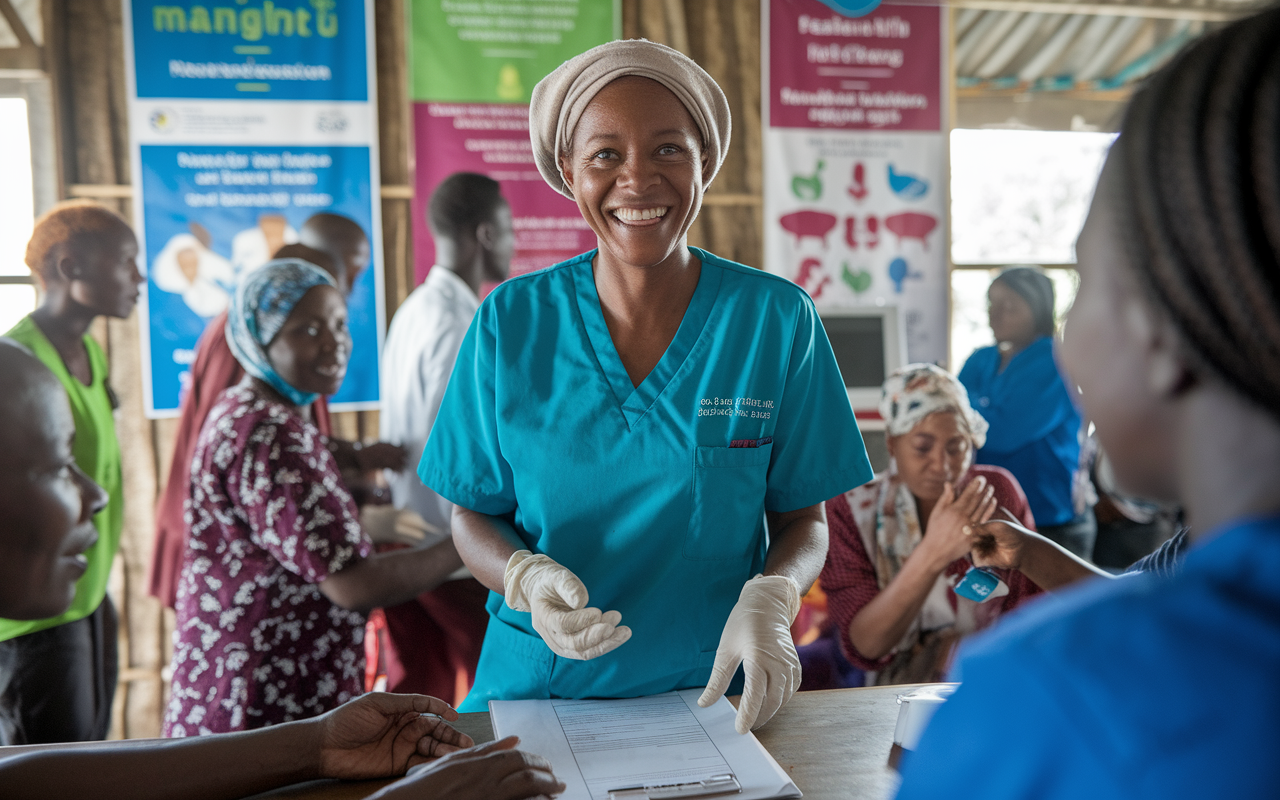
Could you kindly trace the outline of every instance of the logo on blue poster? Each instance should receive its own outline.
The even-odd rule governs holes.
[[[132,0],[133,30],[138,98],[179,98],[367,101],[365,4],[330,0],[224,0],[212,3]]]
[[[876,10],[880,4],[880,0],[819,0],[824,4],[836,12],[849,17],[859,17],[864,16]]]

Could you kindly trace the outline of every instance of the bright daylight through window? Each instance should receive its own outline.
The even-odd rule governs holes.
[[[959,267],[952,272],[951,368],[957,371],[974,349],[993,343],[987,322],[986,291],[1000,267],[1017,264],[1036,264],[1051,267],[1046,271],[1054,281],[1059,319],[1074,298],[1076,284],[1074,243],[1085,217],[1102,161],[1116,134],[1096,132],[956,129],[951,134],[952,263]],[[966,265],[987,267],[964,269]]]
[[[26,276],[30,274],[23,260],[25,249],[33,227],[33,185],[27,103],[23,98],[0,98],[0,176],[5,176],[0,182],[0,276]],[[36,294],[34,286],[23,283],[0,283],[0,333],[6,331],[35,308]]]

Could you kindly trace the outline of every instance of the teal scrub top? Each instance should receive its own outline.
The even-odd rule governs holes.
[[[483,302],[464,340],[418,471],[423,483],[458,506],[510,520],[527,549],[550,556],[582,579],[593,607],[619,611],[634,635],[625,645],[588,662],[555,656],[532,628],[530,613],[513,611],[496,592],[489,597],[490,620],[474,688],[461,708],[482,710],[491,699],[631,697],[706,684],[725,622],[745,582],[762,569],[768,542],[764,511],[786,512],[819,503],[873,478],[871,469],[831,347],[810,298],[790,281],[689,248],[702,265],[699,281],[679,329],[660,361],[638,387],[632,386],[607,329],[593,278],[593,252],[499,285]]]

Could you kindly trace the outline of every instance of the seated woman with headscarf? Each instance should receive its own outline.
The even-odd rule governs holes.
[[[1021,483],[1042,534],[1084,559],[1091,559],[1096,530],[1091,510],[1076,508],[1075,499],[1080,467],[1082,418],[1075,404],[1075,391],[1065,383],[1054,357],[1055,297],[1052,281],[1039,268],[1013,267],[1002,271],[989,288],[989,322],[998,344],[974,351],[957,376],[968,392],[971,405],[990,424],[987,439],[976,455],[977,463],[1004,467]]]
[[[178,593],[172,693],[164,724],[165,735],[174,737],[254,728],[323,714],[362,692],[364,611],[403,602],[434,586],[462,564],[451,546],[374,553],[333,457],[309,415],[316,396],[334,393],[342,382],[351,350],[344,299],[330,275],[306,261],[289,259],[270,262],[243,279],[227,319],[227,343],[247,374],[240,383],[225,391],[207,417],[195,449],[186,515],[191,525]]]
[[[1035,523],[1019,483],[1003,468],[973,464],[974,453],[983,443],[988,424],[969,405],[964,387],[950,374],[932,365],[915,363],[895,372],[885,383],[880,410],[887,424],[891,468],[866,484],[826,502],[831,535],[830,549],[820,580],[846,656],[854,665],[867,671],[868,685],[940,681],[953,647],[960,637],[988,625],[1040,589],[1020,573],[992,568],[989,573],[1000,580],[981,601],[964,589],[977,528],[995,515],[1010,516],[1032,530]]]

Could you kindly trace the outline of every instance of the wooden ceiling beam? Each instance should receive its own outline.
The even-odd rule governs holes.
[[[1012,12],[1062,14],[1080,14],[1098,16],[1112,16],[1194,20],[1213,22],[1227,22],[1249,16],[1257,12],[1259,8],[1237,10],[1218,8],[1192,7],[1170,4],[1055,2],[1051,0],[946,0],[945,4],[954,8]]]
[[[22,47],[39,47],[18,13],[9,0],[0,0],[0,13],[6,20]]]

